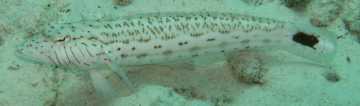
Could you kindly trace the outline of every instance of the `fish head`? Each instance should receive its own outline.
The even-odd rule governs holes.
[[[18,57],[22,59],[39,63],[48,63],[49,61],[48,57],[50,52],[50,48],[52,44],[49,39],[48,39],[45,37],[34,37],[29,40],[27,40],[21,44],[17,46],[15,54]]]

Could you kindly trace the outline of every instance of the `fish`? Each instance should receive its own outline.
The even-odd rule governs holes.
[[[321,34],[331,34],[331,33],[314,30],[303,30],[309,27],[292,22],[278,20],[270,18],[233,13],[215,12],[190,12],[188,13],[153,13],[130,16],[126,16],[113,20],[76,22],[50,25],[49,26],[45,35],[32,38],[18,46],[16,54],[22,58],[36,62],[50,64],[63,67],[74,67],[82,69],[94,69],[108,67],[113,67],[112,70],[118,70],[124,67],[151,64],[162,64],[190,60],[199,56],[210,55],[232,52],[240,50],[249,50],[253,49],[270,50],[282,50],[313,61],[324,63],[331,61],[336,50],[336,45],[334,41],[326,35]],[[128,80],[126,72],[122,71],[120,75],[123,79]],[[311,42],[301,41],[309,38]],[[130,85],[131,81],[125,81]]]

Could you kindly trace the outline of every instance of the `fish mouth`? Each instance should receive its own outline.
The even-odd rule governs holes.
[[[29,56],[25,54],[25,49],[23,48],[18,48],[14,51],[16,52],[14,53],[16,57],[17,57],[24,60],[30,61],[34,61],[36,59],[33,59]]]
[[[27,52],[26,48],[27,49],[25,46],[26,42],[24,42],[19,45],[17,45],[15,52],[14,50],[14,55],[19,58],[27,61],[36,61],[36,60],[32,55],[31,57],[31,52]]]
[[[40,59],[32,55],[30,54],[32,53],[29,53],[25,52],[25,49],[21,48],[14,51],[16,52],[14,53],[16,57],[17,57],[22,60],[27,61],[38,63],[43,63]]]
[[[24,49],[25,43],[25,42],[22,43],[16,46],[16,48],[14,52],[14,55],[20,58],[23,58],[27,56],[24,56],[25,54],[24,50],[26,49]]]

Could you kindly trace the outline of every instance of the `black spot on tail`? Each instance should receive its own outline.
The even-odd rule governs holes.
[[[294,40],[292,41],[294,41],[301,44],[312,48],[315,49],[314,47],[318,42],[319,44],[319,41],[317,37],[316,36],[307,34],[302,32],[299,32],[295,34],[292,39]]]

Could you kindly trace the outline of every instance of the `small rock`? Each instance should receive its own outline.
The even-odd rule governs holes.
[[[359,35],[357,36],[360,37],[360,19],[358,20],[344,20],[345,26],[346,29],[350,32],[355,35]]]
[[[347,10],[342,17],[344,19],[342,20],[344,24],[346,30],[350,32],[350,33],[356,37],[357,37],[358,42],[360,43],[360,2],[358,1],[352,1],[354,2],[350,2],[346,9]]]
[[[231,104],[233,102],[233,98],[229,96],[223,95],[222,96],[210,98],[212,99],[210,100],[214,105],[215,106],[223,106]]]
[[[311,1],[312,0],[281,0],[281,3],[285,5],[287,7],[293,10],[298,11],[302,11],[306,9],[308,5]]]
[[[242,1],[250,5],[258,6],[268,3],[275,1],[273,0],[244,0]]]
[[[232,73],[233,77],[239,81],[240,82],[244,82],[248,84],[261,84],[265,83],[264,77],[267,71],[268,71],[263,65],[263,61],[259,55],[249,52],[245,52],[241,51],[241,52],[237,54],[235,53],[229,56],[228,59],[228,64]]]
[[[200,93],[195,87],[181,87],[179,88],[175,88],[173,89],[176,93],[185,97],[189,99],[206,99],[206,96],[201,94]]]
[[[128,5],[134,1],[132,0],[113,0],[113,3],[117,5],[124,6]]]
[[[310,20],[312,24],[313,25],[319,27],[326,27],[332,23],[339,18],[340,14],[344,13],[343,12],[343,5],[344,1],[340,0],[318,0],[311,2],[308,8],[307,7],[307,12],[308,12],[310,16]]]
[[[10,65],[8,68],[8,70],[10,70],[15,71],[20,69],[20,65],[18,64],[13,64],[14,65]]]

